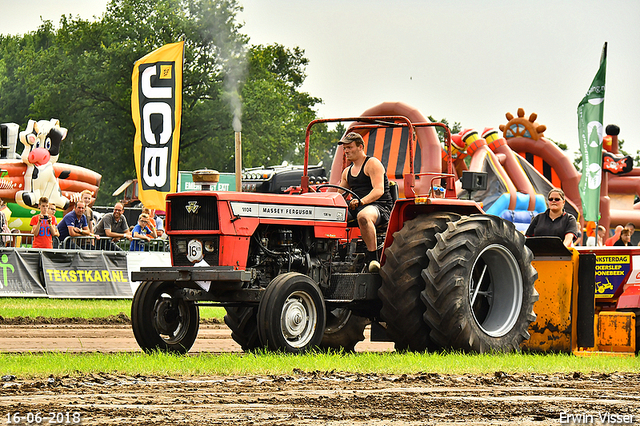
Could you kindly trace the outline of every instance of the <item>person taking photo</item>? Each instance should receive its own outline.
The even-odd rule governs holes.
[[[32,217],[30,224],[32,227],[32,233],[34,236],[32,246],[34,248],[46,248],[50,249],[53,248],[52,239],[55,237],[60,236],[55,221],[55,217],[51,217],[49,211],[49,202],[47,197],[41,197],[39,200],[40,213]]]

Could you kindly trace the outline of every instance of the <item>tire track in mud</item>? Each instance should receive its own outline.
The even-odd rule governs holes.
[[[114,425],[162,425],[173,424],[196,425],[386,425],[433,425],[447,423],[491,425],[559,425],[563,415],[584,415],[598,425],[600,415],[632,416],[633,424],[640,422],[640,374],[509,374],[499,371],[491,375],[448,375],[425,372],[412,375],[358,374],[294,370],[290,375],[233,377],[169,377],[96,373],[32,380],[14,377],[3,371],[0,381],[0,417],[4,422],[11,413],[79,413],[81,424]],[[0,320],[0,351],[22,353],[54,350],[74,353],[97,352],[140,352],[129,324],[68,324],[7,325]],[[218,324],[202,324],[192,352],[241,352],[226,326]],[[360,343],[356,350],[391,351],[394,345],[387,343],[371,343],[367,331],[365,341]]]
[[[497,373],[492,376],[421,374],[400,376],[371,374],[367,375],[296,371],[291,375],[276,376],[179,378],[98,374],[30,381],[17,379],[6,382],[0,389],[0,406],[11,412],[57,411],[79,413],[84,424],[138,424],[142,425],[183,424],[261,424],[342,425],[355,424],[378,425],[465,423],[496,425],[516,424],[525,425],[558,425],[563,413],[592,415],[596,420],[606,413],[632,417],[636,424],[640,410],[640,376],[636,374],[597,375],[512,375]]]

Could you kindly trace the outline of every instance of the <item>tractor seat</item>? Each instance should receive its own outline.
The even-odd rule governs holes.
[[[389,180],[389,188],[391,197],[394,205],[398,198],[399,198],[399,194],[398,187],[396,182]],[[383,221],[375,227],[378,235],[383,234],[383,236],[386,232],[388,221]],[[347,220],[347,227],[357,227],[358,225],[357,220],[354,218]]]

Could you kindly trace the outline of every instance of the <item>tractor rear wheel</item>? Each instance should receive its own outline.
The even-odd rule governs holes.
[[[174,282],[166,281],[145,281],[138,287],[133,299],[131,317],[133,333],[140,347],[148,353],[156,350],[182,354],[187,353],[192,346],[197,336],[199,325],[199,309],[195,303],[176,296],[175,294],[178,289]]]
[[[336,350],[343,350],[346,352],[353,352],[357,343],[364,340],[364,332],[366,325],[370,322],[367,318],[354,315],[351,310],[344,308],[337,308],[327,312],[326,324],[323,337],[319,346],[321,349]]]
[[[257,318],[259,338],[262,344],[270,350],[275,351],[279,350],[292,353],[301,353],[319,345],[322,339],[325,327],[326,309],[321,291],[316,283],[310,277],[296,272],[290,272],[278,276],[268,285],[259,305]]]
[[[381,315],[382,319],[386,324],[387,334],[395,343],[396,350],[405,350],[422,351],[436,349],[431,343],[429,337],[430,330],[423,318],[425,306],[420,299],[420,294],[425,288],[425,283],[421,275],[423,270],[428,266],[429,262],[426,251],[435,245],[436,241],[435,235],[444,230],[449,222],[454,222],[460,219],[460,215],[454,213],[439,212],[420,216],[405,223],[401,230],[393,234],[393,243],[385,252],[386,260],[380,271],[382,283],[378,293],[382,303]]]
[[[521,342],[529,338],[528,327],[537,318],[532,307],[539,297],[534,285],[538,273],[531,265],[533,254],[524,244],[526,238],[514,228],[513,224],[495,216],[485,215],[474,215],[460,220],[438,235],[436,245],[428,251],[429,265],[425,272],[426,287],[422,294],[422,299],[427,307],[423,318],[431,329],[430,337],[432,341],[443,348],[479,353],[518,351]]]
[[[234,341],[240,345],[243,351],[251,351],[262,347],[259,338],[257,324],[257,307],[248,307],[243,306],[239,307],[226,307],[226,314],[224,318],[225,323],[233,333],[231,335]]]

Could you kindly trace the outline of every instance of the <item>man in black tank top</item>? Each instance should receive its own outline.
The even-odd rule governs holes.
[[[349,212],[350,218],[357,218],[362,237],[368,251],[365,260],[368,264],[371,272],[377,271],[379,267],[377,252],[376,226],[388,221],[393,202],[389,189],[389,184],[384,167],[377,158],[366,156],[364,149],[364,141],[361,135],[351,131],[337,143],[342,146],[347,159],[353,163],[342,172],[340,186],[351,190],[359,196],[361,200],[351,199],[349,206]]]

